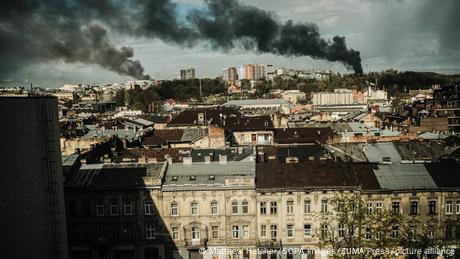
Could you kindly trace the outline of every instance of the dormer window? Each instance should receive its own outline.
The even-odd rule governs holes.
[[[189,180],[190,178],[190,181],[195,181],[196,180],[196,176],[190,176]]]
[[[173,176],[172,179],[172,181],[177,181],[178,180],[178,176]]]

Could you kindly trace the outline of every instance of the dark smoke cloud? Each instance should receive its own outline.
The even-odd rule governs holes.
[[[9,62],[2,62],[0,69],[0,74],[7,74],[19,68],[28,63],[40,61],[63,61],[69,63],[81,62],[87,64],[97,64],[104,68],[123,75],[127,75],[136,78],[150,78],[144,74],[144,69],[139,61],[132,60],[133,50],[128,47],[115,48],[110,42],[107,35],[107,31],[102,24],[96,21],[101,20],[107,27],[116,28],[120,31],[127,30],[130,26],[119,10],[119,6],[113,6],[109,0],[97,1],[85,0],[76,2],[68,1],[8,1],[0,3],[0,55]],[[117,13],[121,16],[113,16]]]
[[[343,63],[347,68],[351,68],[357,73],[362,73],[361,60],[359,52],[352,49],[347,48],[344,37],[335,36],[331,41],[321,38],[317,26],[311,23],[296,24],[291,21],[284,23],[279,22],[276,18],[274,14],[251,6],[246,6],[241,4],[236,0],[206,0],[208,9],[204,11],[195,11],[190,14],[188,19],[200,33],[201,37],[212,42],[214,47],[228,49],[234,47],[236,43],[246,40],[243,45],[249,49],[254,49],[260,52],[268,52],[279,55],[288,56],[309,56],[318,59],[325,59],[329,61],[338,61]]]
[[[96,64],[106,69],[136,78],[148,78],[140,62],[132,59],[134,51],[128,47],[116,48],[109,40],[108,31],[135,37],[159,38],[164,41],[185,47],[192,47],[203,41],[209,42],[215,49],[224,50],[242,46],[248,50],[286,56],[310,56],[314,58],[341,62],[348,68],[352,68],[357,73],[362,73],[360,53],[347,47],[344,38],[337,36],[330,40],[322,39],[315,24],[296,24],[291,21],[281,23],[274,14],[251,6],[242,5],[236,0],[213,0],[205,1],[206,9],[189,11],[185,20],[178,19],[176,5],[169,0],[134,0],[130,1],[108,0],[5,0],[0,3],[0,54],[6,62],[0,63],[0,75],[6,75],[28,63],[40,61],[62,61],[70,63],[80,62],[87,64]]]

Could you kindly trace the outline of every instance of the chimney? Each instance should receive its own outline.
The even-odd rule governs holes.
[[[146,163],[147,159],[146,160],[146,156],[142,156],[138,158],[138,163]]]
[[[192,157],[183,157],[183,164],[192,164]]]
[[[220,155],[219,158],[219,162],[222,164],[226,164],[227,162],[227,155]]]
[[[209,164],[211,159],[210,160],[210,156],[204,156],[204,160],[206,164]]]

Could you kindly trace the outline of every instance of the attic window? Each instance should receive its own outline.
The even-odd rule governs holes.
[[[268,122],[265,122],[264,125],[267,126],[268,126]]]
[[[209,175],[209,180],[215,180],[215,175]]]
[[[195,181],[196,180],[196,176],[190,176],[189,180],[190,178],[190,181]]]
[[[173,176],[172,179],[172,181],[177,181],[178,180],[178,176]]]

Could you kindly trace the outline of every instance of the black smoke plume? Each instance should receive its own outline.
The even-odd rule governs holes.
[[[360,52],[347,48],[344,37],[335,36],[331,41],[321,38],[317,26],[311,23],[296,24],[291,21],[283,23],[276,20],[274,14],[259,9],[255,7],[242,5],[236,0],[207,0],[207,10],[203,11],[193,11],[188,18],[200,34],[202,39],[208,40],[212,42],[214,47],[227,49],[235,47],[235,44],[241,43],[248,49],[254,49],[260,52],[267,52],[279,55],[288,56],[308,56],[318,59],[325,59],[329,61],[338,61],[343,63],[348,68],[352,68],[357,74],[362,74]]]
[[[362,73],[360,53],[347,48],[344,37],[335,36],[332,40],[322,39],[316,25],[307,23],[301,24],[290,21],[283,23],[278,20],[275,14],[254,7],[241,4],[236,0],[205,0],[205,9],[189,11],[185,19],[180,19],[175,4],[169,0],[135,0],[129,1],[107,0],[4,0],[0,4],[0,54],[5,62],[0,63],[0,75],[9,73],[29,62],[46,61],[62,61],[70,63],[78,62],[98,65],[109,70],[136,78],[148,78],[140,62],[132,59],[134,51],[128,47],[116,48],[109,40],[109,32],[132,37],[156,38],[185,47],[192,47],[202,42],[209,42],[215,49],[226,50],[241,46],[248,50],[286,56],[308,56],[319,59],[342,62],[347,68],[351,68],[357,73]]]
[[[142,79],[150,78],[144,74],[144,69],[138,60],[132,60],[133,54],[132,48],[126,47],[117,48],[110,43],[105,27],[114,28],[120,31],[127,30],[131,26],[127,23],[128,19],[118,19],[113,15],[117,14],[121,15],[120,6],[114,6],[108,0],[98,1],[87,0],[77,1],[59,1],[7,0],[0,3],[0,54],[3,60],[9,61],[0,63],[0,74],[6,74],[20,68],[25,64],[40,61],[54,61],[58,60],[70,63],[80,62],[87,64],[97,64],[104,68],[120,74]]]

